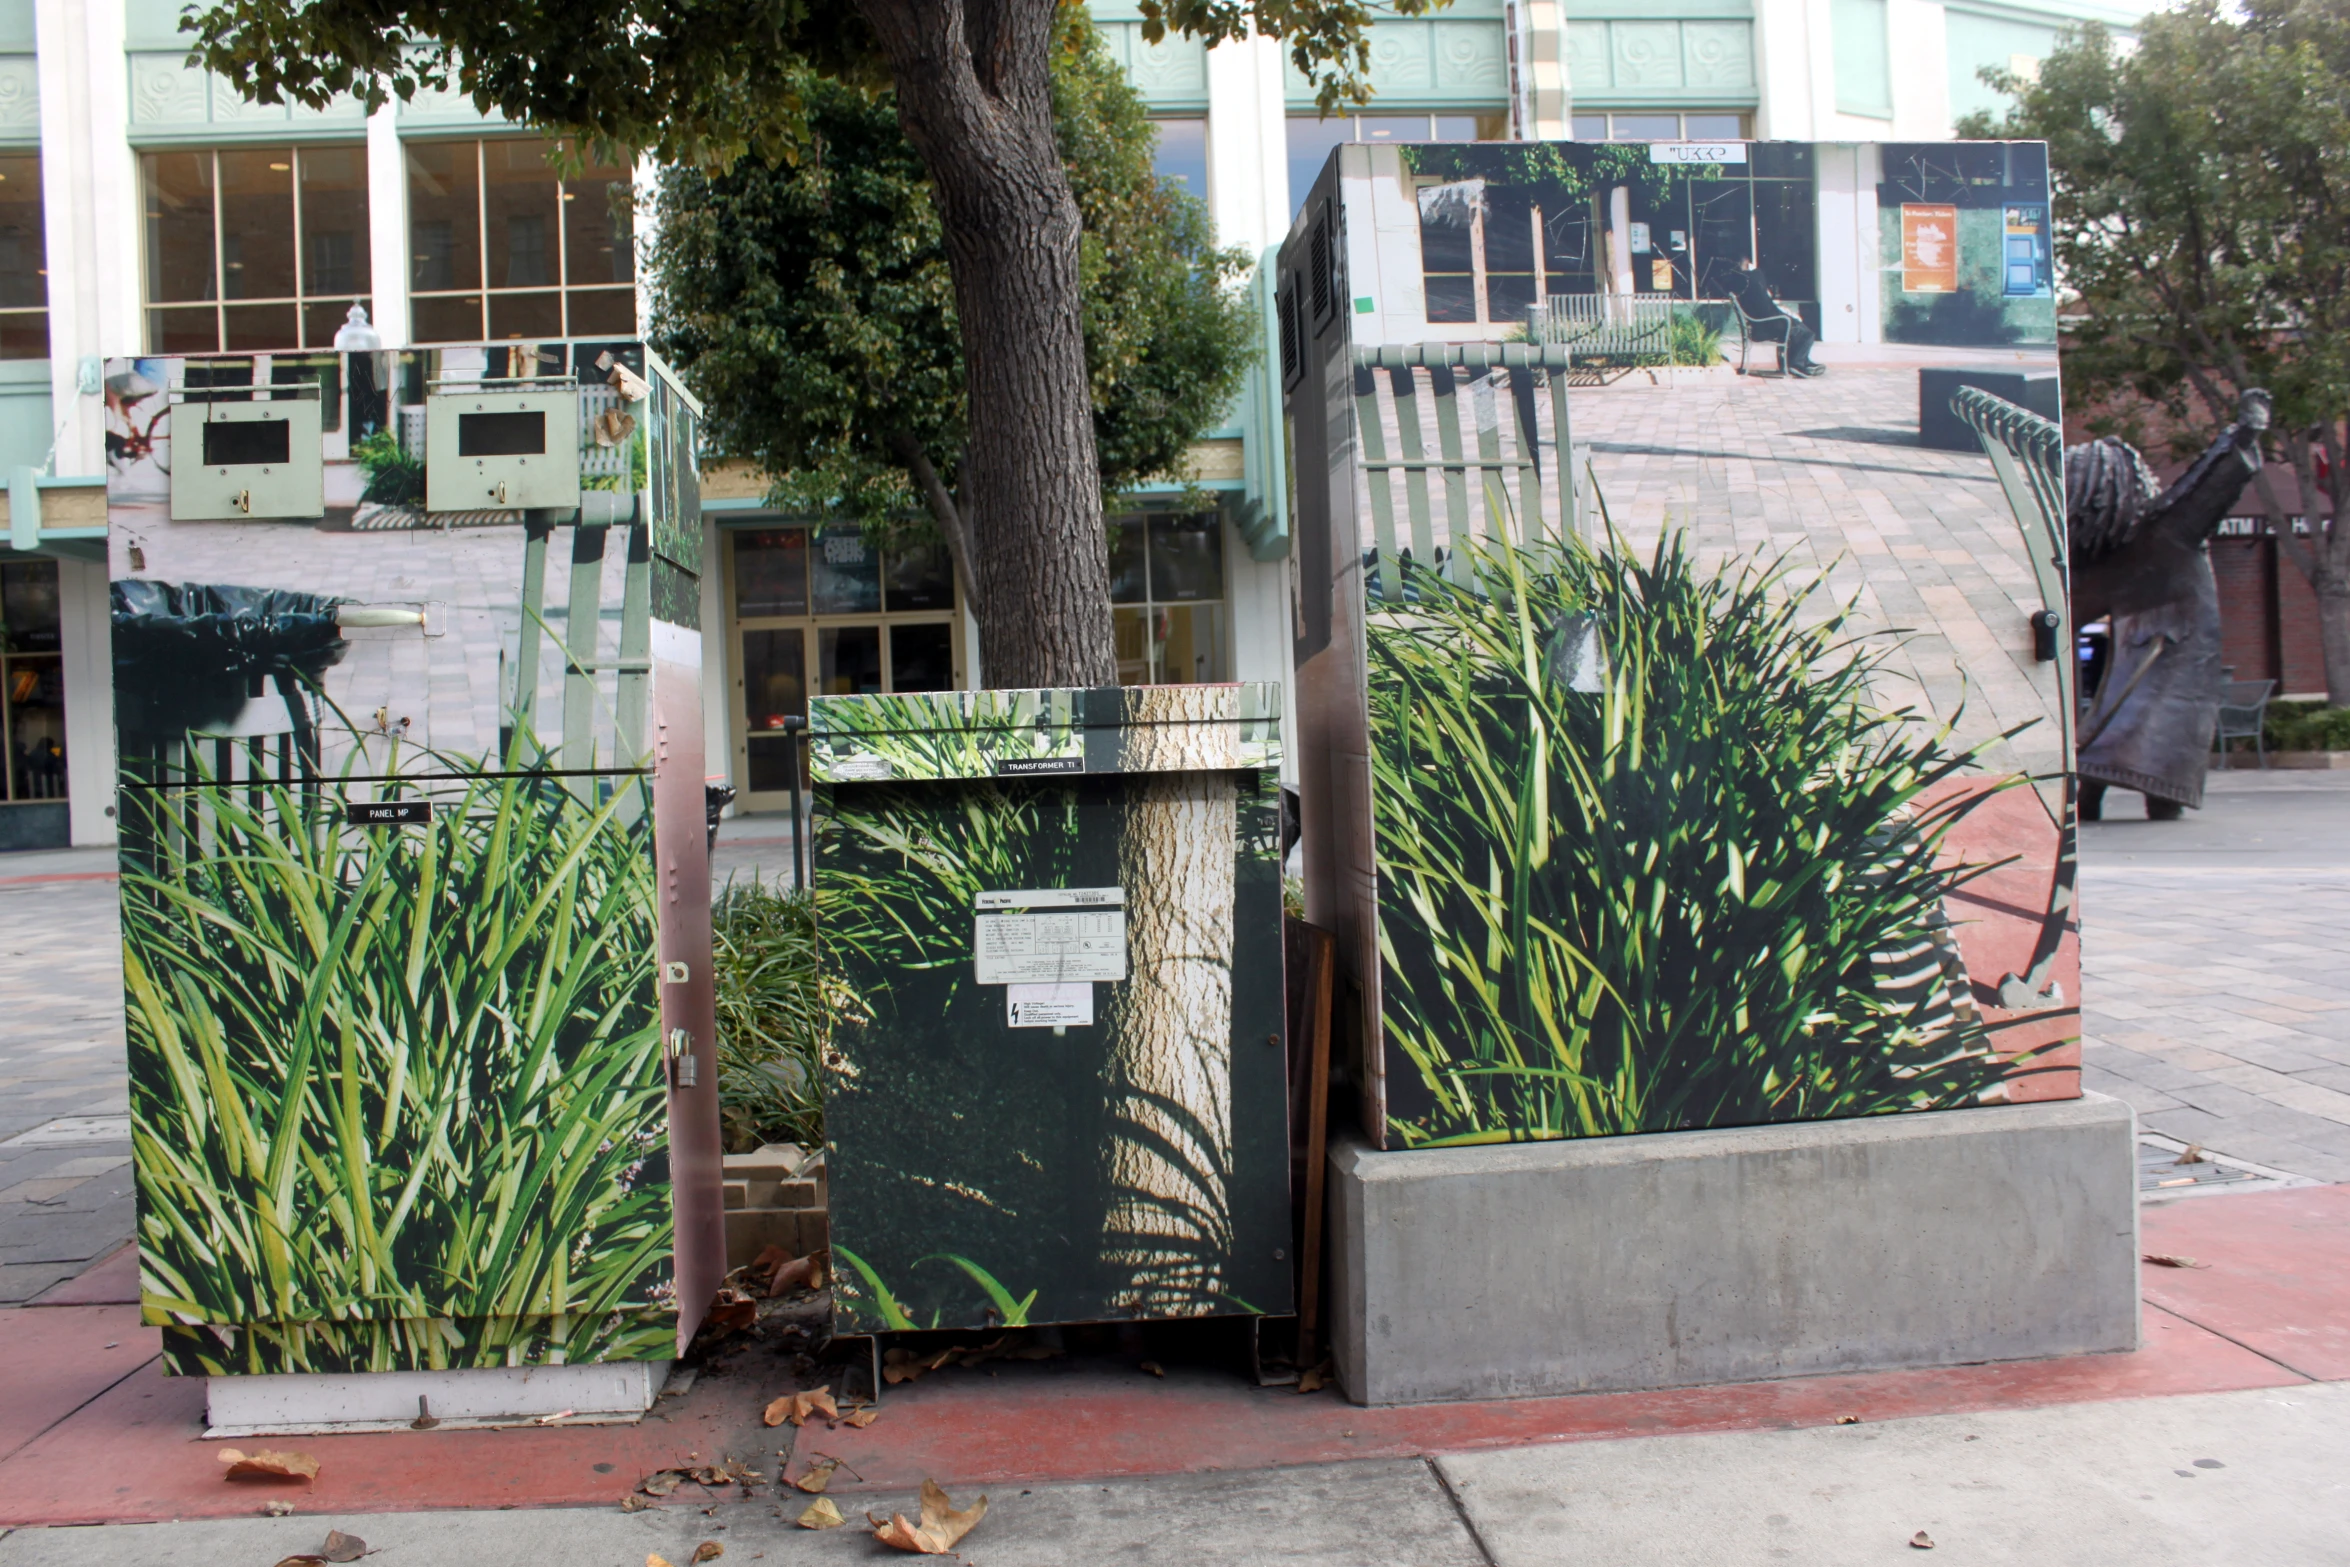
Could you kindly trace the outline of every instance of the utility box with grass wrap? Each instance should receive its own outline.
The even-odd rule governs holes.
[[[139,437],[108,480],[122,917],[142,1305],[171,1373],[207,1375],[215,1430],[275,1431],[641,1413],[698,1324],[724,1269],[704,811],[698,564],[661,547],[696,448],[699,408],[639,343],[568,344],[142,360],[109,367],[132,396],[114,416]],[[527,380],[541,447],[568,454],[569,506],[427,508],[441,427],[425,402]],[[191,504],[174,437],[226,428],[308,438],[294,459],[324,506]]]
[[[816,785],[816,885],[826,972],[842,993],[824,1063],[836,1325],[852,1333],[1291,1311],[1292,1307],[1279,838],[1280,691],[1268,684],[815,697],[810,704],[810,773]]]
[[[1335,1341],[1349,1391],[1384,1401],[1616,1386],[2110,1346],[2135,1339],[2135,1312],[2105,1247],[2081,1286],[2103,1292],[2085,1333],[2036,1336],[2016,1314],[1984,1309],[1962,1335],[1902,1291],[1933,1288],[1894,1232],[1939,1233],[1913,1207],[1964,1200],[1934,1183],[2009,1134],[2008,1168],[2041,1170],[2065,1224],[2047,1246],[1993,1245],[1966,1254],[1996,1298],[2083,1234],[2127,1235],[2127,1163],[2126,1117],[2076,1115],[2078,994],[2070,687],[2033,628],[2066,608],[2063,530],[1982,450],[1934,451],[1915,427],[1917,342],[1988,369],[2056,371],[2054,297],[2004,282],[1995,230],[2046,209],[2047,152],[2039,143],[1811,144],[1564,143],[1338,147],[1312,187],[1278,261],[1279,347],[1294,495],[1296,685],[1305,916],[1334,933],[1354,1017],[1337,1029],[1362,1135],[1333,1163]],[[1764,1265],[1812,1244],[1729,1250],[1680,1238],[1801,1226],[1832,1210],[1855,1216],[1833,1250],[1883,1259],[1896,1281],[1868,1306],[1870,1347],[1837,1360],[1835,1312],[1714,1307],[1789,1299],[1803,1279]],[[1790,373],[1745,375],[1721,351],[1742,316],[1776,321]],[[1614,1139],[1614,1146],[1501,1152],[1488,1145]],[[1890,1171],[1865,1205],[1850,1185]]]

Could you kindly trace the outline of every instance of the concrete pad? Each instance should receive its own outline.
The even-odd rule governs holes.
[[[963,1555],[994,1567],[1083,1567],[1120,1563],[1247,1567],[1274,1562],[1310,1567],[1482,1567],[1484,1559],[1428,1464],[1398,1461],[991,1491],[988,1514],[965,1539]],[[223,1562],[266,1562],[319,1547],[329,1527],[355,1535],[393,1561],[507,1567],[640,1562],[651,1552],[683,1565],[703,1539],[723,1544],[726,1563],[763,1559],[778,1566],[885,1559],[862,1514],[917,1513],[918,1496],[904,1491],[840,1502],[850,1525],[822,1533],[797,1529],[769,1502],[668,1507],[631,1515],[613,1508],[423,1514],[341,1514],[305,1509],[290,1518],[24,1531],[0,1540],[0,1567],[210,1567]],[[954,1502],[971,1505],[976,1488],[949,1487]],[[799,1496],[784,1508],[794,1517],[813,1499]]]
[[[28,1304],[43,1307],[106,1304],[139,1304],[139,1258],[135,1247],[126,1244],[86,1267],[77,1275],[38,1296]]]
[[[2350,1561],[2350,1489],[2339,1456],[2350,1447],[2350,1386],[2324,1385],[2279,1392],[2246,1392],[1874,1423],[1795,1432],[1716,1435],[1445,1457],[1438,1462],[1498,1567],[1682,1567],[1772,1567],[1786,1561],[1824,1567],[1916,1560],[1957,1563],[2062,1563],[2069,1567],[2128,1567],[2191,1562],[2203,1567],[2265,1567]],[[1907,1542],[1922,1529],[1939,1554],[1913,1557]]]
[[[141,1325],[136,1307],[93,1306],[73,1310],[0,1310],[0,1421],[0,1460],[14,1454],[159,1355],[159,1333]]]
[[[2143,1284],[2145,1299],[2309,1377],[2324,1380],[2350,1379],[2350,1260],[2342,1241],[2350,1231],[2350,1185],[2303,1188],[2265,1195],[2259,1200],[2165,1204],[2148,1210],[2142,1219],[2145,1251],[2191,1257],[2209,1265],[2196,1269],[2146,1266]]]
[[[1332,1150],[1333,1337],[1340,1379],[1358,1402],[1381,1404],[1657,1387],[2130,1349],[2137,1343],[2135,1121],[2129,1106],[2097,1095],[2084,1100],[1577,1141],[1381,1153],[1351,1141]]]

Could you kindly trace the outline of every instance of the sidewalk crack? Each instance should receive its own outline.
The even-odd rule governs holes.
[[[1423,1461],[1452,1506],[1461,1524],[1486,1567],[1498,1567],[1496,1560],[1438,1458],[1433,1455],[1422,1454]]]

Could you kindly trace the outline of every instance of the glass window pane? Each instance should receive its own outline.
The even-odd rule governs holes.
[[[1607,116],[1603,114],[1579,114],[1571,117],[1571,134],[1574,140],[1598,141],[1607,139]]]
[[[305,304],[301,311],[304,346],[312,348],[332,348],[336,333],[346,324],[351,303],[356,303],[367,310],[372,321],[374,313],[371,297],[361,295],[354,300],[339,297],[323,302]]]
[[[890,690],[898,692],[939,691],[953,689],[952,623],[895,624],[889,627],[890,667]]]
[[[1221,652],[1222,605],[1202,604],[1162,607],[1157,612],[1158,639],[1156,680],[1161,683],[1209,683],[1223,679]]]
[[[221,151],[217,154],[221,197],[221,255],[226,299],[289,299],[296,294],[294,255],[293,153],[290,148]],[[290,332],[282,341],[290,346],[295,341]]]
[[[806,615],[808,609],[807,586],[809,530],[799,527],[736,532],[732,537],[737,616],[745,618]]]
[[[1809,179],[1814,171],[1813,146],[1807,142],[1758,142],[1750,151],[1755,178],[1781,177]]]
[[[1431,117],[1426,115],[1403,116],[1361,116],[1357,118],[1358,139],[1365,142],[1425,142],[1431,137]]]
[[[1109,567],[1112,604],[1142,603],[1148,596],[1145,551],[1145,523],[1139,515],[1124,515],[1107,518]]]
[[[218,318],[212,306],[148,311],[148,334],[150,351],[161,354],[215,353],[220,347]]]
[[[1417,195],[1423,271],[1429,273],[1468,273],[1473,267],[1473,234],[1479,208],[1478,185],[1474,182],[1421,186]]]
[[[562,337],[561,296],[556,290],[520,294],[492,293],[489,297],[489,338],[501,341],[520,339],[536,340]]]
[[[1516,274],[1489,273],[1486,282],[1487,303],[1486,320],[1491,323],[1516,325],[1526,323],[1529,310],[1535,301],[1536,278],[1530,273]]]
[[[1432,323],[1474,323],[1478,320],[1474,278],[1465,274],[1448,276],[1430,275],[1425,278],[1425,318]]]
[[[411,299],[412,333],[418,343],[457,342],[479,340],[484,334],[482,301],[479,295]]]
[[[36,153],[0,155],[0,308],[40,308],[46,304],[45,230],[40,158]]]
[[[928,545],[895,550],[886,557],[887,589],[886,608],[891,612],[951,609],[953,602],[952,561],[943,545]]]
[[[10,652],[51,652],[61,648],[61,621],[57,567],[53,561],[19,561],[0,565],[0,633],[5,633],[0,645]]]
[[[46,312],[38,310],[0,312],[0,360],[43,359],[49,357],[49,342]]]
[[[1755,184],[1755,221],[1758,268],[1773,296],[1785,302],[1817,300],[1815,257],[1816,232],[1813,189],[1808,182],[1766,181]]]
[[[883,689],[879,625],[862,625],[818,628],[819,694],[832,695],[879,693]]]
[[[627,168],[591,165],[576,178],[564,181],[562,192],[567,264],[566,282],[575,286],[633,282],[633,217],[631,173]]]
[[[478,142],[410,142],[405,144],[410,236],[411,287],[420,290],[478,289],[481,285]],[[479,323],[460,336],[480,336]]]
[[[1548,293],[1555,294],[1593,293],[1596,289],[1593,213],[1589,200],[1569,202],[1562,210],[1545,210],[1542,216]]]
[[[1744,136],[1743,116],[1736,114],[1688,114],[1683,117],[1683,133],[1689,140],[1738,140]]]
[[[1153,683],[1151,614],[1146,606],[1113,609],[1113,633],[1118,682],[1122,685],[1141,685]]]
[[[537,139],[483,142],[483,210],[489,286],[494,289],[535,287],[559,284],[557,229],[560,219],[556,173],[546,160],[550,144]]]
[[[1214,513],[1186,515],[1155,515],[1149,521],[1150,579],[1154,601],[1219,600],[1223,595],[1222,529],[1219,516]]]
[[[200,301],[215,299],[214,246],[213,159],[209,152],[142,153],[145,194],[148,298],[152,302]]]
[[[296,305],[286,303],[270,305],[231,305],[224,310],[223,347],[231,351],[288,349],[298,347],[298,314]]]
[[[742,631],[744,696],[747,727],[753,733],[782,730],[784,718],[806,714],[804,631],[796,628]]]
[[[1287,154],[1290,196],[1293,217],[1303,206],[1332,149],[1353,139],[1351,120],[1342,114],[1325,120],[1309,116],[1291,116],[1286,121]]]
[[[833,528],[816,529],[810,546],[812,612],[818,615],[879,612],[882,604],[878,553],[869,546],[856,527]],[[878,670],[878,648],[874,656]]]
[[[365,150],[363,146],[334,146],[299,149],[303,264],[302,293],[307,297],[340,296],[345,304],[369,293],[370,281]]]
[[[13,657],[0,664],[1,698],[6,701],[10,752],[7,758],[8,798],[15,800],[52,800],[66,797],[66,777],[62,658],[56,654],[30,657]]]
[[[1752,183],[1742,180],[1693,182],[1689,187],[1695,214],[1694,262],[1700,297],[1726,298],[1735,286],[1740,265],[1752,253]]]
[[[1678,114],[1634,114],[1618,113],[1613,116],[1612,133],[1615,140],[1677,139],[1681,133]]]
[[[1207,197],[1207,121],[1203,118],[1166,118],[1152,120],[1151,125],[1157,136],[1154,169],[1158,178],[1175,184],[1188,194],[1205,201]]]
[[[603,288],[590,290],[568,289],[565,296],[568,311],[566,335],[573,337],[634,337],[637,328],[636,295],[634,288]]]
[[[1484,222],[1485,261],[1488,272],[1530,273],[1534,270],[1536,219],[1530,195],[1525,191],[1490,190]]]

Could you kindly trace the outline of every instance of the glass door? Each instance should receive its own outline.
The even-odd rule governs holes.
[[[19,560],[0,565],[0,850],[63,847],[69,840],[60,604],[57,566],[53,560]]]

